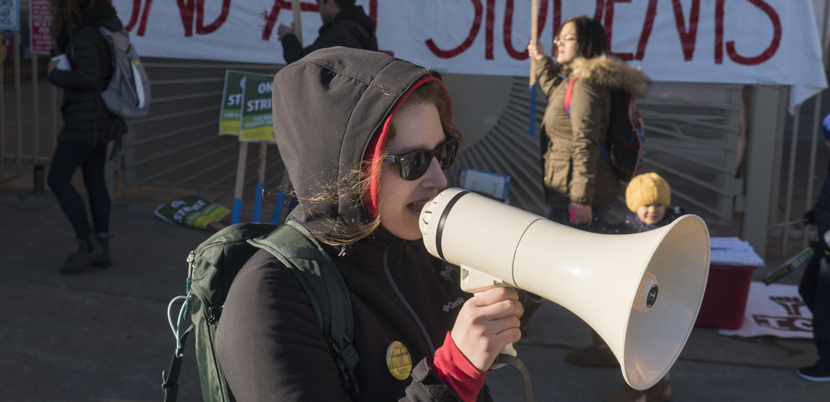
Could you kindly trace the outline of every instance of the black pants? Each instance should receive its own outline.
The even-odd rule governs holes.
[[[813,314],[813,330],[814,340],[819,356],[819,361],[815,364],[826,370],[830,370],[830,267],[827,262],[827,258],[822,258],[824,250],[817,250],[817,254],[805,269],[799,287],[799,292],[807,306]]]
[[[95,233],[109,233],[109,224],[111,205],[105,181],[105,169],[107,145],[89,146],[58,143],[52,161],[47,180],[49,186],[55,194],[62,209],[68,218],[74,229],[77,238],[82,239],[89,238],[93,232],[87,213],[86,207],[82,198],[71,182],[72,177],[78,168],[82,168],[84,184],[87,190]]]

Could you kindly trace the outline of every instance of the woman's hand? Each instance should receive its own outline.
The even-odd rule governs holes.
[[[503,347],[508,344],[517,342],[521,337],[519,317],[523,314],[523,307],[518,301],[518,294],[514,288],[497,287],[483,292],[465,302],[457,318],[451,333],[452,338],[458,348],[477,369],[484,371],[488,370]]]
[[[571,217],[570,222],[575,225],[587,225],[591,223],[592,219],[592,210],[591,206],[578,204],[574,203],[569,203],[569,211],[571,211]]]
[[[544,48],[542,42],[537,40],[537,46],[533,49],[532,44],[528,44],[527,49],[529,53],[529,55],[535,59],[536,60],[541,60],[545,57]]]
[[[59,60],[51,60],[48,66],[47,72],[47,76],[50,74],[52,70],[54,70],[59,62]]]

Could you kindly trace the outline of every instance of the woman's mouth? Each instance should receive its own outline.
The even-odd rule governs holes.
[[[428,201],[420,201],[418,202],[414,202],[407,205],[407,208],[411,210],[420,214],[420,212],[426,203]]]

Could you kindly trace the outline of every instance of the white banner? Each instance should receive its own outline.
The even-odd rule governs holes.
[[[827,85],[821,58],[822,49],[813,0],[594,0],[540,0],[539,25],[540,39],[550,53],[553,37],[567,17],[583,14],[601,19],[609,36],[612,53],[642,68],[652,81],[792,85],[791,105],[800,102]],[[357,0],[378,23],[377,34],[380,49],[401,58],[444,72],[474,74],[528,76],[529,64],[525,49],[530,37],[530,0]],[[139,53],[147,56],[266,63],[285,63],[275,29],[281,24],[291,25],[291,0],[112,0]],[[303,34],[307,45],[314,40],[322,23],[314,1],[302,1]]]
[[[783,338],[812,338],[812,314],[801,299],[796,286],[790,285],[774,284],[767,286],[760,282],[751,282],[744,318],[742,325],[738,330],[718,330],[721,335],[731,336],[735,335],[743,337],[772,336]]]

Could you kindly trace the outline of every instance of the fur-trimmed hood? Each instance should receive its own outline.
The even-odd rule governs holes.
[[[605,55],[590,59],[576,58],[570,65],[570,75],[575,76],[588,81],[608,88],[614,91],[622,90],[634,96],[642,96],[645,91],[648,79],[644,73],[628,65],[616,57]]]

